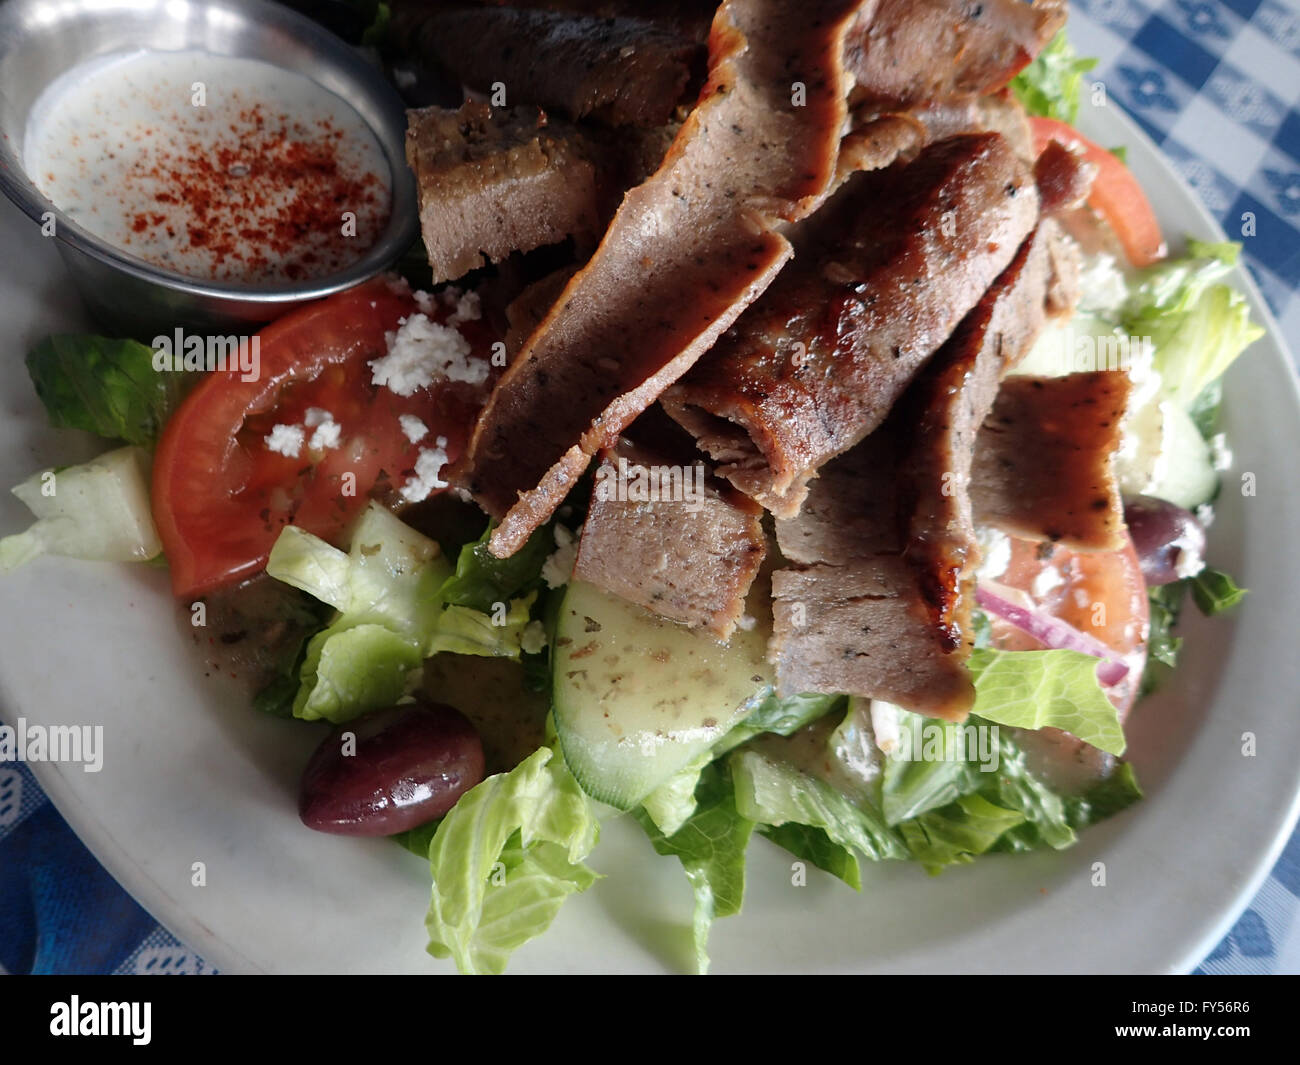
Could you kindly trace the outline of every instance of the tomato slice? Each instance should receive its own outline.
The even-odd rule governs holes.
[[[1134,267],[1145,267],[1163,258],[1168,253],[1158,221],[1144,192],[1134,176],[1115,155],[1085,137],[1065,122],[1045,117],[1030,117],[1036,153],[1040,153],[1049,141],[1056,140],[1068,147],[1081,151],[1086,158],[1097,166],[1097,175],[1087,202],[1110,224]]]
[[[996,578],[996,583],[1025,592],[1038,607],[1114,649],[1129,668],[1127,675],[1107,691],[1123,718],[1136,700],[1145,663],[1149,624],[1149,601],[1138,558],[1131,541],[1120,551],[1076,552],[1062,546],[1011,537],[1011,559],[1004,573]],[[993,645],[1005,650],[1030,650],[1042,647],[1035,638],[997,618],[992,618]]]
[[[210,373],[187,397],[164,429],[155,457],[152,484],[153,511],[177,596],[194,597],[260,572],[282,527],[291,522],[331,542],[341,543],[350,522],[373,494],[395,494],[412,474],[421,450],[444,436],[449,462],[460,454],[482,398],[481,390],[444,382],[403,397],[372,383],[369,362],[386,354],[385,335],[418,310],[413,295],[404,284],[382,277],[287,315],[258,333],[261,372],[255,381],[242,381],[238,370]],[[328,411],[341,430],[340,446],[288,456],[269,450],[265,439],[275,424],[302,425],[311,407]],[[457,326],[470,342],[473,356],[489,359],[492,337],[482,321]],[[408,439],[398,418],[405,413],[420,418],[430,432],[416,444]],[[447,317],[441,306],[433,317]]]

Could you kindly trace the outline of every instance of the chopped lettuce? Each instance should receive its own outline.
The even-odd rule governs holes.
[[[1161,376],[1165,394],[1189,412],[1206,412],[1202,395],[1249,345],[1263,335],[1263,329],[1252,322],[1246,296],[1220,280],[1234,268],[1242,246],[1233,242],[1211,243],[1188,239],[1188,255],[1151,266],[1140,275],[1121,313],[1123,327],[1131,336],[1151,339],[1155,355],[1155,368]]]
[[[969,862],[994,846],[1003,834],[1021,824],[1024,819],[1021,813],[998,806],[976,792],[961,797],[939,809],[927,812],[901,825],[900,830],[912,856],[930,872],[935,873],[949,865]]]
[[[493,526],[489,525],[478,540],[462,548],[457,560],[455,571],[447,580],[441,591],[442,598],[448,605],[468,608],[489,615],[496,604],[515,599],[540,586],[542,566],[553,548],[552,526],[548,524],[536,530],[516,553],[501,560],[491,554],[487,546]]]
[[[702,772],[716,757],[714,751],[706,750],[696,760],[679,771],[649,794],[642,802],[642,809],[664,836],[673,836],[696,810],[695,792]]]
[[[969,662],[977,693],[972,713],[992,722],[1029,729],[1052,727],[1063,729],[1106,752],[1117,755],[1125,750],[1125,739],[1116,708],[1106,696],[1096,676],[1099,659],[1076,651],[1060,649],[1012,652],[982,649],[974,651]]]
[[[145,561],[160,555],[161,545],[153,522],[149,502],[149,455],[139,447],[129,446],[104,454],[84,464],[42,471],[11,489],[37,519],[27,530],[0,539],[0,573],[8,572],[43,554],[103,561]]]
[[[922,753],[923,757],[886,756],[880,784],[880,804],[886,823],[893,826],[950,803],[973,788],[972,770],[964,758],[957,724],[925,717],[901,709],[897,709],[900,735],[905,729],[910,739],[908,751]]]
[[[1246,589],[1240,588],[1229,575],[1219,570],[1207,566],[1189,580],[1193,599],[1199,610],[1207,616],[1213,616],[1231,609],[1240,603],[1247,593]]]
[[[594,807],[555,752],[544,746],[508,773],[490,776],[465,794],[435,829],[427,849],[433,884],[426,925],[429,936],[428,952],[437,958],[452,958],[464,974],[500,974],[514,949],[547,930],[565,899],[592,886],[598,875],[583,863],[598,841],[599,829]],[[406,844],[418,846],[426,833],[416,832]]]
[[[437,545],[382,507],[372,502],[359,521],[348,553],[294,526],[285,527],[272,550],[266,571],[273,577],[307,592],[338,611],[328,626],[313,636],[307,645],[293,707],[294,716],[308,720],[323,719],[339,723],[395,702],[406,692],[410,678],[422,663],[442,612],[438,591],[451,572]]]
[[[182,372],[160,371],[154,368],[154,354],[151,347],[133,340],[119,340],[90,335],[53,335],[37,344],[27,355],[26,365],[36,391],[48,413],[52,426],[82,430],[147,448],[154,445],[169,415],[176,409],[193,375]]]
[[[904,857],[905,852],[882,818],[868,807],[856,806],[823,781],[755,750],[745,749],[735,752],[727,761],[734,781],[736,809],[742,817],[773,828],[794,824],[818,830],[831,842],[851,852],[856,851],[873,860]],[[859,877],[855,862],[851,873],[855,883]]]
[[[1033,61],[1011,80],[1010,89],[1029,114],[1053,118],[1072,124],[1077,120],[1083,74],[1095,67],[1098,61],[1094,58],[1078,58],[1063,29],[1047,44]]]
[[[425,652],[427,656],[443,652],[473,656],[519,658],[524,630],[531,621],[531,608],[538,595],[535,589],[524,597],[512,599],[486,613],[465,606],[451,605],[446,607],[438,618],[433,634]]]
[[[701,775],[695,793],[695,810],[685,823],[671,835],[663,833],[645,811],[638,809],[634,814],[659,854],[678,857],[694,891],[693,940],[698,971],[702,974],[708,970],[707,939],[713,920],[741,912],[745,882],[745,853],[756,824],[737,811],[732,781],[724,767],[714,763],[707,766]]]

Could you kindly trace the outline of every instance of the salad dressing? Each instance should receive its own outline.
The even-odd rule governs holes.
[[[390,213],[390,171],[374,132],[347,103],[303,75],[257,60],[186,52],[144,52],[98,60],[76,67],[51,84],[33,107],[24,139],[24,165],[38,189],[74,222],[133,257],[195,279],[248,284],[309,279],[335,274],[360,259],[378,239]]]

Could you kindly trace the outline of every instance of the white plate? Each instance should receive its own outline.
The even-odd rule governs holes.
[[[986,859],[932,879],[912,863],[867,866],[861,896],[814,870],[806,887],[793,887],[786,853],[757,838],[751,849],[745,913],[716,924],[711,946],[715,971],[1007,972],[1012,971],[1180,971],[1192,968],[1227,930],[1265,877],[1295,821],[1298,801],[1300,572],[1292,544],[1300,519],[1295,463],[1300,451],[1300,396],[1277,329],[1252,283],[1238,275],[1269,335],[1232,369],[1226,387],[1226,423],[1237,459],[1211,537],[1211,558],[1253,590],[1236,616],[1209,622],[1187,611],[1185,660],[1170,688],[1140,707],[1132,722],[1130,751],[1149,797],[1122,815],[1087,832],[1072,851]],[[106,758],[98,775],[67,764],[31,766],[56,805],[97,858],[163,925],[223,971],[428,972],[450,968],[422,951],[429,883],[423,863],[389,843],[326,836],[303,829],[294,811],[297,775],[320,732],[255,714],[227,679],[206,676],[175,619],[164,575],[156,570],[45,559],[0,582],[0,716],[50,724],[104,724]],[[514,955],[514,971],[684,971],[688,966],[689,888],[676,860],[655,856],[637,828],[625,820],[607,825],[592,863],[608,877],[564,907],[553,928]],[[21,353],[42,334],[81,327],[54,250],[27,220],[6,205],[0,209],[0,318],[5,324],[10,365],[0,384],[0,485],[12,485],[38,467],[85,458],[102,444],[49,429],[21,365]],[[1171,235],[1222,236],[1214,223],[1133,125],[1112,109],[1092,115],[1087,124],[1101,144],[1129,144],[1131,163]],[[0,530],[14,531],[27,521],[20,504],[0,500]],[[1243,499],[1238,472],[1254,472],[1259,494]],[[206,887],[192,885],[192,865],[206,866]],[[1241,754],[1245,731],[1256,736],[1255,757]],[[1095,862],[1105,862],[1105,886],[1093,886]]]

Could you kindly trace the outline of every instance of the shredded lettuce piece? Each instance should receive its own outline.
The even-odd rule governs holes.
[[[972,712],[983,719],[1000,724],[1031,729],[1056,726],[1111,754],[1122,755],[1126,744],[1117,709],[1106,696],[1096,676],[1099,659],[1074,650],[1052,650],[1012,652],[983,649],[973,651],[969,664],[977,692]]]
[[[927,812],[899,827],[913,857],[934,875],[948,865],[966,863],[989,850],[1006,832],[1022,823],[1024,819],[1021,813],[1000,807],[976,793],[965,795],[940,809]]]
[[[348,553],[292,525],[285,528],[271,551],[266,571],[273,577],[300,589],[337,609],[333,620],[307,643],[292,713],[298,718],[339,723],[394,703],[405,694],[413,672],[420,667],[443,610],[438,591],[451,572],[437,545],[377,504],[371,503],[359,521]]]
[[[736,751],[727,761],[734,781],[736,807],[741,816],[776,829],[792,824],[819,831],[831,843],[852,854],[856,851],[873,860],[905,857],[905,851],[881,817],[869,808],[856,806],[823,781],[755,750]],[[859,886],[858,870],[855,860],[851,868],[852,884]]]
[[[506,559],[498,559],[486,548],[494,526],[490,523],[480,538],[462,548],[458,556],[454,574],[449,577],[441,590],[442,599],[449,605],[463,607],[485,614],[491,614],[495,605],[524,596],[527,592],[540,586],[542,566],[553,548],[553,532],[550,524],[536,530],[519,551]]]
[[[1152,339],[1156,369],[1161,376],[1165,394],[1189,412],[1204,412],[1203,394],[1251,343],[1263,335],[1264,329],[1252,322],[1246,296],[1219,280],[1235,267],[1242,245],[1231,242],[1211,243],[1188,239],[1188,255],[1154,265],[1141,274],[1121,313],[1123,328],[1132,336]]]
[[[452,958],[464,974],[498,974],[503,972],[514,949],[547,930],[565,899],[590,887],[599,876],[583,862],[598,841],[599,827],[594,808],[556,752],[544,746],[508,773],[492,775],[463,795],[434,831],[427,850],[433,884],[426,926],[429,935],[428,952],[438,958]],[[427,833],[418,829],[406,845],[418,846]]]
[[[1196,606],[1205,616],[1213,616],[1231,609],[1240,603],[1249,591],[1238,586],[1232,577],[1222,571],[1206,566],[1195,576],[1190,579],[1191,592]]]
[[[1049,42],[1031,63],[1011,80],[1009,88],[1030,115],[1049,117],[1074,125],[1078,115],[1083,74],[1096,67],[1097,58],[1078,58],[1063,29]]]
[[[738,813],[732,781],[724,767],[714,762],[704,769],[695,792],[696,809],[676,832],[668,835],[661,831],[645,811],[639,808],[633,815],[649,837],[658,854],[678,857],[692,886],[695,901],[692,923],[693,941],[698,973],[705,974],[709,968],[707,941],[713,920],[741,912],[745,881],[745,853],[756,824]]]
[[[38,472],[11,490],[38,519],[26,530],[0,539],[0,575],[45,554],[100,561],[146,561],[160,555],[161,544],[153,522],[149,502],[149,455],[138,447],[130,446],[106,453],[83,464]]]
[[[531,609],[539,593],[534,589],[525,596],[504,602],[487,614],[466,606],[448,605],[438,618],[430,641],[425,651],[426,657],[443,652],[472,656],[520,658],[523,633],[531,619]]]
[[[38,343],[26,356],[26,365],[33,384],[54,427],[78,429],[150,449],[196,374],[155,369],[153,349],[137,341],[88,335],[53,335]]]

